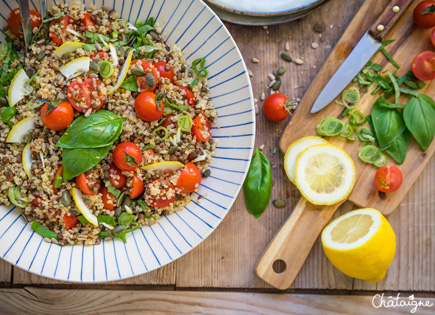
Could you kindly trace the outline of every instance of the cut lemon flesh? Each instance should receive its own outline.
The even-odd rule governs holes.
[[[81,191],[77,188],[75,187],[71,190],[73,198],[77,207],[80,212],[89,222],[95,226],[98,226],[98,221],[97,217],[93,214],[92,214],[90,210],[84,202],[83,200]]]
[[[13,127],[10,131],[6,140],[7,143],[20,143],[24,142],[25,138],[25,136],[30,134],[30,133],[35,127],[34,121],[34,117],[29,117],[22,120],[15,125]]]
[[[295,171],[295,182],[301,193],[307,200],[316,205],[331,205],[339,202],[345,199],[350,193],[354,186],[356,173],[353,161],[346,152],[335,146],[327,144],[316,145],[310,146],[299,154],[296,160]]]
[[[162,161],[164,162],[160,162],[151,164],[141,167],[141,170],[159,172],[157,171],[163,172],[167,171],[172,172],[176,171],[184,166],[185,165],[180,162],[176,161]]]
[[[89,70],[90,62],[92,60],[88,57],[82,57],[73,60],[66,64],[60,68],[60,72],[67,78],[70,78],[79,74],[83,72],[88,72]]]
[[[334,220],[323,230],[321,239],[325,254],[335,267],[347,275],[356,278],[373,282],[381,280],[385,275],[394,258],[396,246],[396,239],[395,234],[390,224],[378,210],[369,208],[352,211]]]
[[[329,142],[321,137],[311,136],[307,136],[309,137],[304,137],[294,142],[290,145],[286,151],[284,158],[284,168],[287,175],[291,182],[295,184],[295,167],[297,156],[303,151],[307,148],[312,145],[325,144]]]
[[[10,106],[14,106],[16,104],[21,100],[27,95],[31,93],[34,89],[32,87],[28,85],[29,78],[24,70],[25,69],[20,69],[15,75],[12,80],[8,90],[8,101]]]
[[[59,47],[55,50],[54,51],[53,53],[60,58],[65,54],[75,52],[77,49],[82,47],[85,43],[70,41],[66,41]]]
[[[120,72],[118,76],[117,82],[115,86],[106,94],[110,95],[111,94],[121,86],[127,74],[131,61],[133,53],[133,50],[130,50],[130,51]]]
[[[32,162],[31,157],[30,143],[28,143],[23,150],[22,156],[22,160],[23,168],[28,178],[30,178],[32,177],[31,172],[31,166]]]
[[[111,44],[109,44],[110,54],[112,58],[112,62],[113,66],[117,66],[119,62],[118,60],[118,56],[116,50],[116,49],[113,44],[109,43]]]

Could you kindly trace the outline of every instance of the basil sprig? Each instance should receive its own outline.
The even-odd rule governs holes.
[[[48,238],[50,239],[55,238],[53,239],[59,240],[58,235],[54,232],[48,229],[43,226],[38,222],[35,220],[34,220],[31,225],[32,230],[44,238]]]
[[[122,83],[120,87],[134,92],[138,92],[138,88],[136,80],[134,76],[130,76]]]

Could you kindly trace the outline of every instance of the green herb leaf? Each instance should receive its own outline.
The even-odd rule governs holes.
[[[400,106],[399,101],[400,92],[399,87],[395,78],[393,74],[389,71],[387,73],[390,78],[391,82],[393,83],[393,87],[395,92],[395,104]]]
[[[10,121],[17,113],[16,109],[12,107],[3,107],[0,109],[1,111],[1,120],[6,124],[12,124]]]
[[[91,43],[92,44],[96,42],[101,42],[102,44],[102,40],[109,42],[110,40],[110,38],[104,35],[97,33],[91,32],[86,30],[85,36],[88,38],[87,43]]]
[[[82,215],[78,216],[77,218],[82,224],[86,224],[91,223]]]
[[[82,49],[86,51],[92,51],[97,50],[96,46],[93,44],[86,44],[82,46]]]
[[[21,193],[21,188],[17,186],[13,186],[15,187],[10,187],[8,190],[8,197],[11,203],[20,208],[24,208],[27,206],[28,202],[27,198],[24,198]]]
[[[131,214],[126,213],[128,212],[123,212],[118,219],[118,225],[123,225],[127,228],[133,221],[134,220],[134,216]]]
[[[126,236],[127,234],[136,230],[141,227],[140,226],[139,223],[135,222],[130,223],[135,226],[134,227],[130,229],[127,229],[123,231],[120,233],[114,235],[115,238],[123,239],[124,243],[127,243]]]
[[[114,217],[107,215],[98,215],[97,217],[98,223],[105,223],[114,226],[116,226],[116,222]]]
[[[46,113],[45,113],[44,117],[45,117],[52,111],[57,108],[58,104],[59,104],[65,101],[64,99],[57,99],[56,97],[56,99],[50,102],[49,103],[47,107]]]
[[[134,92],[138,92],[138,88],[136,80],[134,76],[130,76],[122,83],[120,87]]]
[[[115,196],[118,199],[122,192],[112,185],[109,180],[103,179],[105,180],[103,180],[105,184],[107,189],[108,189],[108,192]]]
[[[409,130],[405,130],[396,140],[392,142],[390,146],[386,151],[397,163],[402,164],[405,160],[408,148],[410,143],[411,137]]]
[[[125,151],[124,150],[125,158],[124,156],[124,161],[130,166],[139,166],[138,162],[136,158],[130,155]]]
[[[56,233],[42,226],[40,223],[35,220],[34,220],[31,225],[32,230],[42,237],[45,238],[50,238],[48,239],[55,238],[56,240],[60,240],[59,239]]]
[[[165,102],[167,105],[173,108],[184,110],[189,110],[190,108],[189,106],[179,105],[170,101],[166,96],[164,96]],[[156,99],[157,101],[157,96]]]

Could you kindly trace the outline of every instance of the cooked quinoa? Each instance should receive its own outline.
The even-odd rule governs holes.
[[[70,167],[63,162],[63,149],[57,144],[67,129],[57,131],[48,128],[42,119],[41,109],[50,110],[44,105],[55,100],[69,101],[74,100],[74,120],[88,118],[100,111],[109,111],[124,119],[121,134],[112,144],[106,155],[97,165],[86,171],[88,193],[82,189],[82,198],[87,207],[94,216],[102,215],[114,217],[117,225],[121,225],[117,219],[125,213],[132,212],[132,220],[142,226],[155,224],[163,216],[182,209],[192,199],[192,192],[184,193],[178,182],[181,173],[186,170],[193,176],[195,171],[184,166],[193,162],[202,174],[210,175],[209,166],[217,144],[211,137],[211,128],[197,128],[199,135],[189,130],[181,132],[178,120],[183,116],[190,117],[193,127],[216,122],[217,114],[211,101],[206,77],[198,75],[183,58],[183,53],[177,45],[170,46],[163,41],[160,27],[156,23],[145,35],[147,44],[134,42],[135,49],[124,82],[131,77],[136,80],[137,92],[121,87],[109,93],[115,87],[131,46],[131,28],[126,21],[119,19],[115,11],[91,6],[87,11],[81,3],[54,5],[48,15],[48,19],[64,12],[65,16],[56,23],[46,23],[30,47],[29,52],[25,53],[23,40],[18,38],[7,28],[6,33],[11,39],[20,59],[10,63],[8,73],[21,65],[29,77],[36,75],[30,84],[34,90],[15,105],[16,113],[8,122],[0,121],[0,204],[8,205],[12,204],[8,194],[14,187],[21,191],[23,218],[29,221],[36,221],[45,228],[57,234],[57,238],[44,238],[61,245],[74,244],[99,244],[102,238],[116,237],[116,232],[133,226],[116,227],[105,224],[94,225],[78,218],[82,215],[72,197],[71,191],[79,186],[76,177],[65,181],[65,169]],[[141,149],[141,163],[136,158],[130,165],[135,169],[116,173],[109,171],[114,162],[114,151],[117,146],[126,142],[132,143]],[[164,110],[160,117],[152,121],[143,120],[135,109],[135,101],[145,91],[161,100]],[[35,126],[31,132],[23,137],[21,143],[5,142],[12,128],[27,117],[33,117]],[[92,61],[89,71],[81,71],[68,79],[60,71],[62,66],[81,57],[90,57]],[[53,53],[60,45],[54,41],[49,31],[63,41],[87,42],[87,45],[59,57]],[[105,36],[109,43],[121,43],[116,47],[118,65],[113,66],[114,59],[108,46],[98,38],[92,42],[86,31]],[[155,171],[140,168],[164,161],[181,162],[183,166]],[[26,144],[30,142],[31,158],[31,173],[29,177],[24,170],[22,156]],[[107,77],[103,77],[95,65],[102,66],[103,61],[110,62],[114,71]],[[130,201],[133,183],[143,182],[144,192]],[[120,196],[103,201],[102,186],[116,191]],[[80,87],[89,82],[90,101],[80,93]],[[155,65],[159,62],[164,62],[164,73],[173,73],[173,79],[168,78]],[[66,219],[77,218],[73,227],[66,227]],[[155,88],[151,88],[154,73],[157,77]],[[147,61],[149,66],[143,67],[144,63],[133,61],[138,59]],[[87,25],[83,21],[90,18],[93,23]],[[5,61],[4,56],[0,62],[0,69]]]

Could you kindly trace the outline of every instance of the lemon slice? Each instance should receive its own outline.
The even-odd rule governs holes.
[[[291,182],[295,184],[295,179],[294,179],[296,159],[298,155],[308,147],[312,145],[327,144],[327,140],[320,137],[314,136],[307,136],[309,137],[304,137],[292,143],[287,149],[284,158],[284,168],[287,175]]]
[[[142,170],[148,171],[152,171],[156,172],[161,171],[161,172],[168,171],[172,172],[177,170],[183,167],[185,165],[180,162],[176,161],[162,161],[164,162],[160,162],[151,164],[144,166],[141,167]]]
[[[323,247],[326,255],[334,266],[347,275],[356,278],[373,282],[380,281],[385,275],[394,258],[396,247],[396,239],[395,234],[390,224],[378,210],[371,208],[366,208],[352,211],[341,216],[333,221],[323,230],[321,238]]]
[[[98,226],[98,221],[97,217],[93,214],[92,214],[90,210],[84,202],[83,200],[81,191],[76,187],[75,187],[71,190],[73,198],[77,207],[80,212],[89,222],[95,226]]]
[[[79,48],[84,47],[82,46],[86,44],[85,43],[70,41],[66,41],[59,47],[55,50],[54,51],[53,53],[60,58],[65,54],[74,52]]]
[[[83,72],[88,72],[89,70],[90,63],[91,59],[88,57],[82,57],[73,60],[66,64],[60,68],[60,72],[67,78],[71,78],[72,77]]]
[[[335,146],[328,144],[323,144],[319,145],[314,145],[309,147],[299,154],[296,160],[295,173],[295,182],[301,193],[307,200],[316,205],[331,205],[339,202],[345,199],[350,193],[354,186],[356,173],[353,161],[346,152]]]
[[[23,150],[22,155],[22,162],[24,170],[29,179],[30,178],[32,177],[31,172],[31,166],[32,162],[31,157],[30,143],[28,143]]]
[[[20,69],[15,75],[12,80],[10,86],[8,90],[8,98],[9,104],[10,106],[14,106],[16,104],[21,100],[27,95],[28,95],[33,91],[32,87],[28,85],[29,78],[24,70],[25,69]]]
[[[111,56],[113,61],[112,62],[113,66],[117,66],[119,62],[118,60],[118,56],[116,50],[116,49],[113,44],[110,43],[109,45],[110,53]]]
[[[121,86],[125,78],[129,68],[131,61],[133,53],[133,50],[130,50],[130,51],[120,72],[118,76],[117,82],[115,86],[106,94],[110,95],[111,94],[117,89]]]
[[[22,120],[15,125],[13,127],[10,131],[6,140],[7,143],[20,143],[24,142],[25,138],[26,134],[27,135],[35,128],[34,119],[33,117],[29,117]]]

